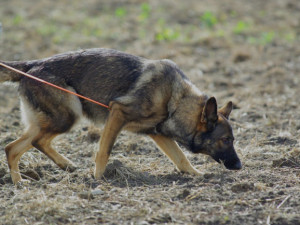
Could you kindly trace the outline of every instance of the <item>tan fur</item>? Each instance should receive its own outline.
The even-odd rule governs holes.
[[[180,148],[177,143],[173,140],[164,136],[160,135],[149,135],[156,143],[159,147],[162,152],[176,165],[178,170],[184,172],[191,173],[189,174],[199,175],[201,174],[198,170],[193,167]]]
[[[33,147],[31,143],[32,143],[33,138],[38,134],[39,130],[39,128],[35,126],[30,126],[20,138],[6,146],[5,149],[6,154],[9,168],[10,168],[11,175],[13,183],[15,184],[21,180],[21,175],[19,170],[18,163],[22,155],[31,148]]]
[[[118,134],[121,130],[124,125],[125,121],[121,108],[118,104],[115,104],[111,103],[110,106],[111,111],[110,112],[107,122],[101,137],[99,150],[96,155],[95,162],[95,167],[94,176],[97,180],[98,179],[102,176],[104,172],[115,140]]]

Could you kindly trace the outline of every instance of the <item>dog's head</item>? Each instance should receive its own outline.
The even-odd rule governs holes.
[[[206,154],[210,156],[219,163],[223,162],[226,168],[232,170],[238,170],[242,168],[241,162],[235,151],[233,143],[234,143],[234,138],[231,126],[228,120],[230,114],[232,109],[232,102],[228,102],[225,106],[218,110],[217,109],[217,103],[215,98],[211,96],[206,102],[201,114],[199,121],[197,125],[196,132],[190,145],[190,150],[195,153],[201,153]]]

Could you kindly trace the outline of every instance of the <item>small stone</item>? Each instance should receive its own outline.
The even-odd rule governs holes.
[[[202,176],[206,179],[210,179],[214,177],[215,175],[212,173],[206,173]]]
[[[94,197],[92,193],[87,191],[83,191],[79,193],[78,196],[79,197],[83,199],[88,199],[86,200],[94,199]]]
[[[182,193],[177,196],[179,199],[184,199],[191,194],[190,191],[191,190],[185,189],[184,189]]]
[[[105,192],[100,189],[96,189],[92,191],[91,190],[91,194],[94,196],[99,195],[103,195]]]

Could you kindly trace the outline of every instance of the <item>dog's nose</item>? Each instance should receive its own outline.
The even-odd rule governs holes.
[[[236,161],[237,160],[233,161],[225,161],[225,162],[224,164],[227,169],[232,170],[240,170],[242,168],[242,164],[239,159]]]
[[[239,161],[235,163],[230,169],[233,170],[240,170],[242,167],[242,163]]]
[[[242,169],[242,163],[240,161],[235,164],[235,168],[238,170]]]

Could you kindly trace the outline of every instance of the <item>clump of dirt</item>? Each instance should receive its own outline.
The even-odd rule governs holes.
[[[278,159],[273,160],[273,167],[289,167],[300,168],[300,150],[298,149],[294,149],[286,154],[282,157]]]
[[[173,219],[171,215],[167,213],[167,214],[158,215],[147,220],[148,223],[151,224],[162,224],[175,222],[177,221]]]
[[[276,137],[272,137],[262,143],[265,145],[270,145],[274,146],[283,145],[294,146],[298,143],[297,140],[289,138],[290,137],[285,137],[280,136]]]
[[[243,51],[239,51],[238,53],[237,51],[233,57],[233,62],[236,63],[244,62],[250,59],[251,57],[251,55],[247,52]]]
[[[245,192],[249,191],[254,190],[254,184],[252,183],[238,183],[240,184],[236,184],[231,187],[231,190],[236,193],[241,192]]]
[[[0,178],[4,177],[7,173],[7,170],[4,168],[0,168]]]

